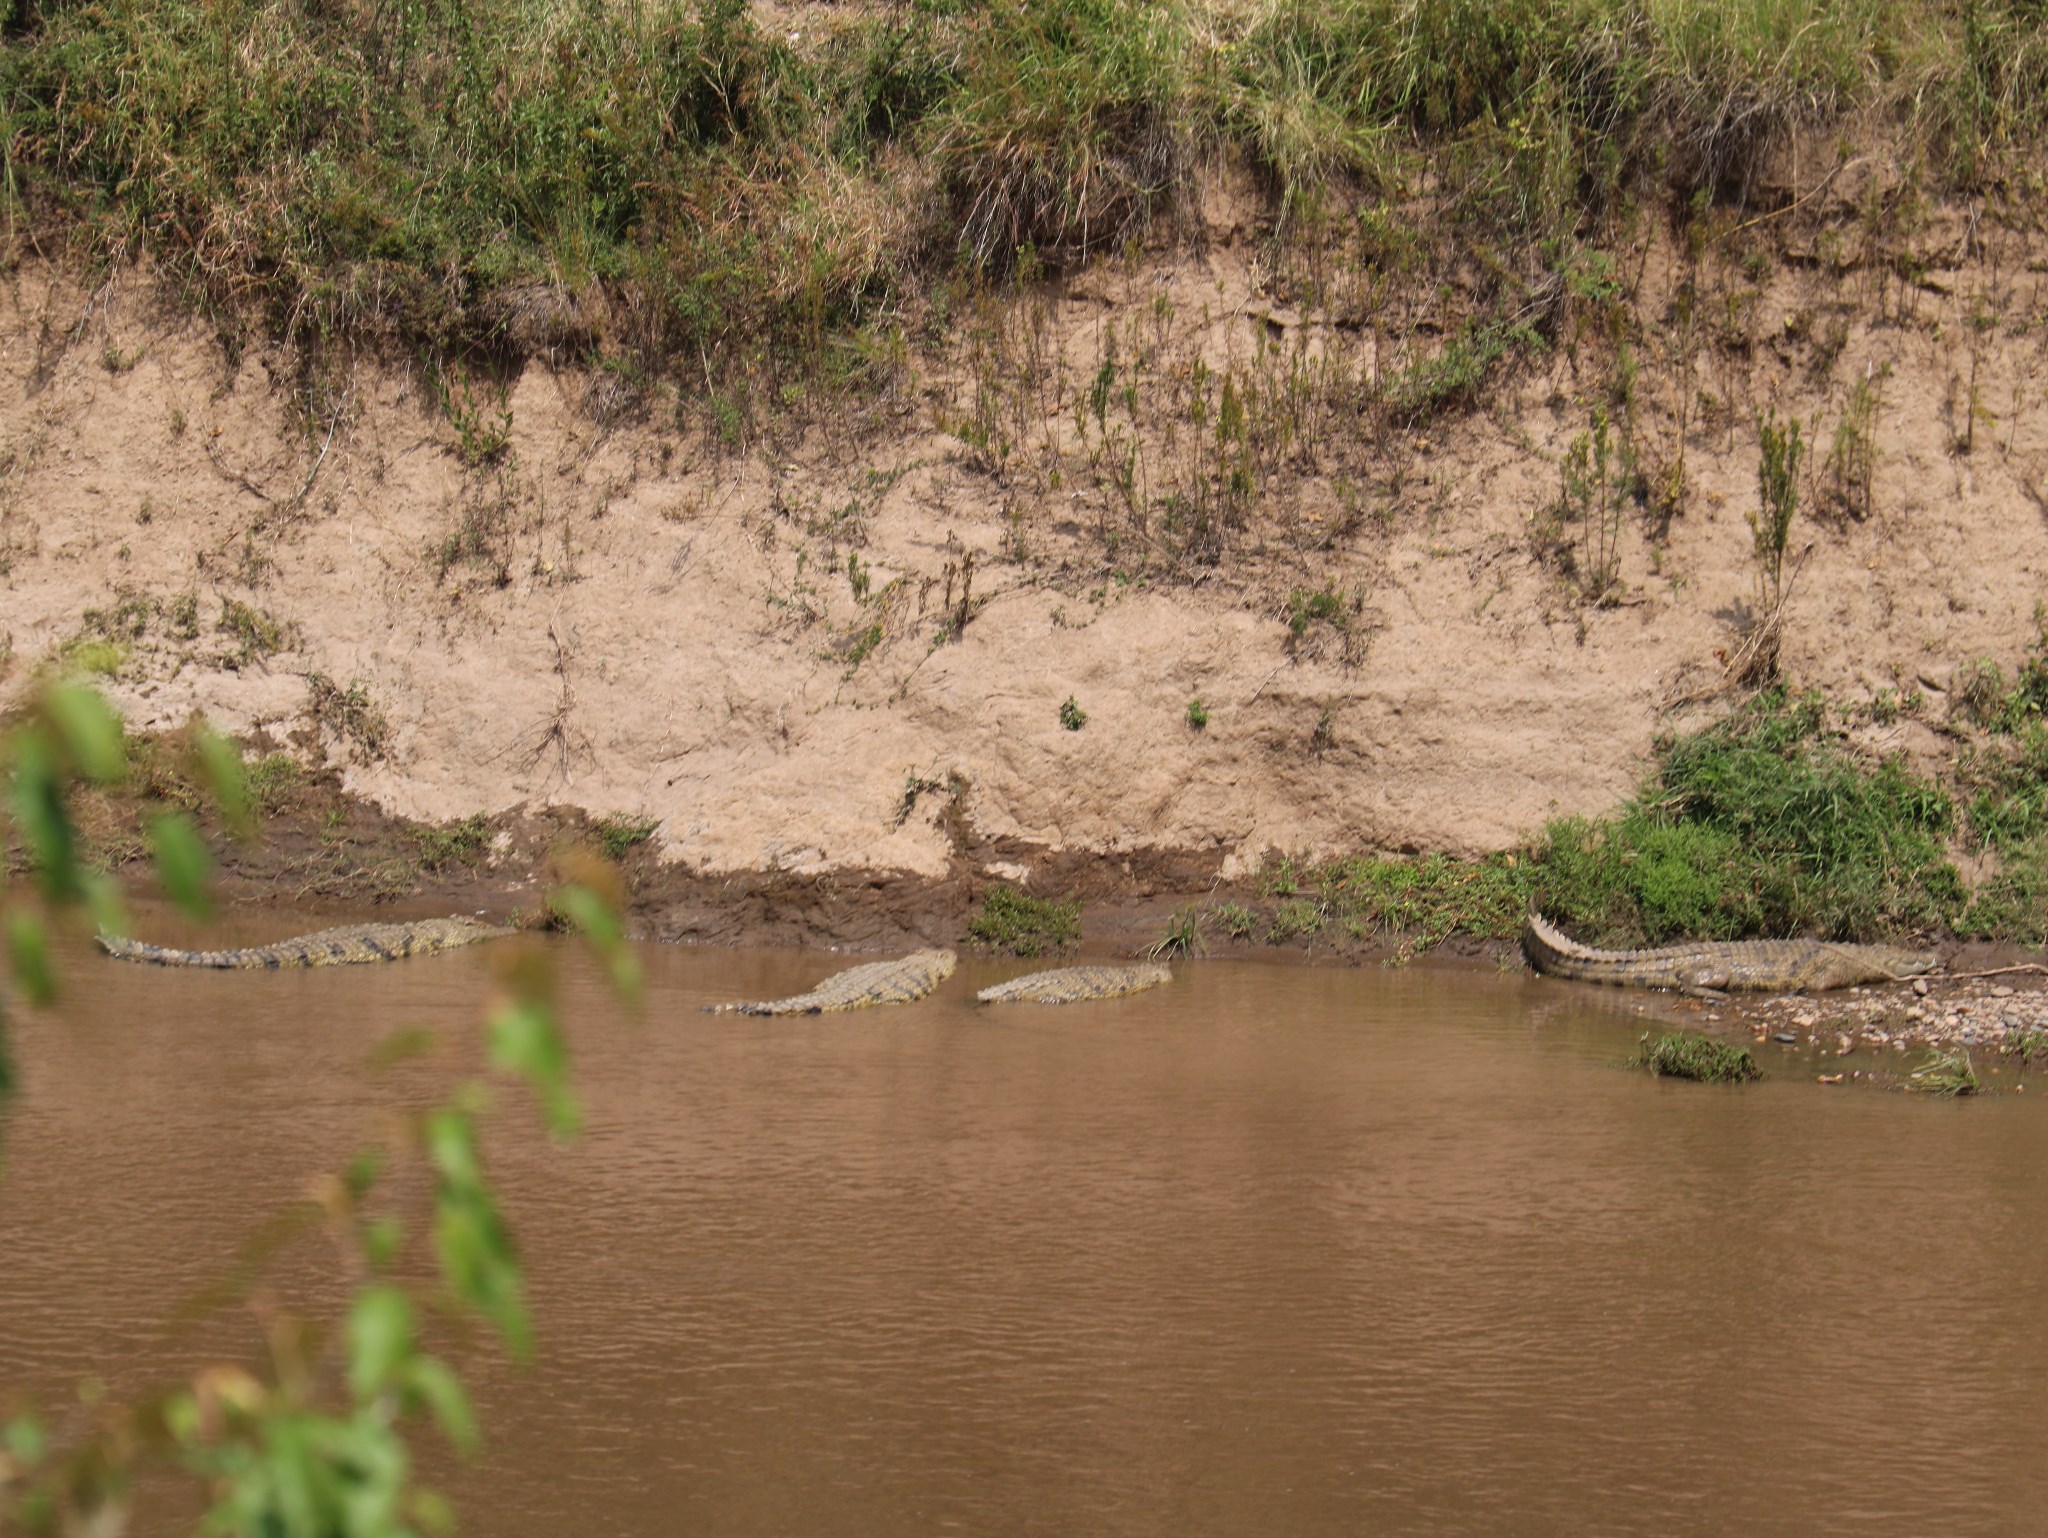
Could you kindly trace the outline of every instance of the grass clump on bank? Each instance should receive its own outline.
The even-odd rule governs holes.
[[[1753,1082],[1763,1077],[1749,1050],[1691,1032],[1673,1032],[1652,1041],[1645,1033],[1635,1064],[1647,1068],[1656,1076],[1710,1083]]]
[[[1538,859],[1545,910],[1593,943],[1800,934],[1850,942],[1949,927],[1964,908],[1965,892],[1946,851],[1957,820],[1950,795],[1893,758],[1872,763],[1830,735],[1826,707],[1817,695],[1794,698],[1774,689],[1711,728],[1662,743],[1656,772],[1616,817],[1599,823],[1569,818],[1552,824]]]
[[[1967,1050],[1957,1047],[1930,1052],[1919,1067],[1912,1072],[1907,1083],[1913,1091],[1943,1098],[1957,1098],[1978,1093],[1981,1085]]]
[[[1529,849],[1464,862],[1444,856],[1351,858],[1318,864],[1281,860],[1267,875],[1264,894],[1276,904],[1264,938],[1283,942],[1335,928],[1361,940],[1399,934],[1408,949],[1426,949],[1458,934],[1493,940],[1514,935],[1532,901],[1577,938],[1599,945],[1652,945],[1674,940],[1796,935],[1857,942],[1954,928],[1967,912],[2002,938],[2028,938],[2048,919],[2048,866],[2014,866],[1996,890],[2003,909],[1971,904],[1947,851],[1959,824],[1951,795],[1898,760],[1871,760],[1837,738],[1819,696],[1791,697],[1781,690],[1766,692],[1715,725],[1659,743],[1655,768],[1634,797],[1610,817],[1557,819]],[[1257,929],[1248,913],[1223,924],[1226,933],[1245,938]],[[2039,885],[2022,886],[2038,868]]]
[[[1766,7],[1643,7],[1631,0],[1341,0],[1248,7],[1202,0],[1128,6],[1109,0],[922,0],[764,29],[747,0],[673,0],[609,9],[537,0],[295,6],[138,0],[87,6],[20,0],[0,47],[0,238],[50,249],[67,230],[100,259],[154,254],[239,324],[250,301],[264,326],[311,352],[363,335],[433,354],[562,353],[704,381],[721,349],[753,368],[861,374],[887,356],[905,292],[935,269],[994,275],[1120,250],[1157,215],[1185,205],[1193,167],[1220,151],[1244,158],[1266,178],[1284,238],[1327,230],[1330,213],[1429,184],[1449,200],[1445,234],[1479,252],[1512,246],[1555,279],[1541,248],[1572,251],[1589,226],[1642,193],[1743,203],[1791,132],[1856,122],[1938,183],[1974,187],[2037,147],[2048,112],[2048,40],[2033,0],[1798,0]],[[1418,415],[1468,393],[1509,336],[1498,316],[1410,383],[1404,406]]]
[[[989,949],[1025,958],[1069,949],[1079,942],[1081,905],[1077,898],[1062,901],[1034,898],[1008,885],[991,887],[979,912],[968,923],[968,936],[974,942]]]

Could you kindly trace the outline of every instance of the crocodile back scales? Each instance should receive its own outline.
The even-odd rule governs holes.
[[[1933,955],[1878,946],[1840,944],[1803,939],[1726,942],[1692,942],[1648,950],[1609,951],[1583,946],[1532,912],[1525,918],[1522,945],[1535,970],[1557,976],[1608,985],[1725,991],[1817,991],[1921,975],[1937,965]]]
[[[760,1016],[811,1014],[917,1001],[955,971],[956,953],[944,950],[927,950],[894,960],[864,964],[833,975],[805,994],[779,1000],[704,1006],[709,1013],[731,1012]]]
[[[1171,980],[1171,968],[1155,962],[1130,965],[1087,965],[1037,972],[981,990],[976,998],[983,1003],[1019,1001],[1058,1004],[1116,998],[1140,992]]]
[[[513,930],[461,916],[400,923],[378,923],[336,927],[268,945],[231,950],[181,950],[101,933],[97,941],[108,954],[117,958],[169,966],[254,970],[384,962],[441,951],[512,934]]]

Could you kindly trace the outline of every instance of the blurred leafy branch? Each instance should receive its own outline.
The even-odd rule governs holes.
[[[397,1118],[388,1141],[310,1183],[308,1199],[265,1230],[231,1285],[200,1301],[212,1308],[243,1302],[261,1323],[264,1346],[253,1364],[205,1364],[166,1390],[125,1402],[86,1392],[61,1424],[25,1409],[0,1425],[0,1529],[73,1538],[125,1531],[138,1476],[165,1468],[197,1479],[209,1504],[201,1531],[268,1538],[409,1538],[453,1529],[447,1501],[416,1482],[410,1437],[429,1425],[461,1452],[475,1448],[479,1434],[462,1379],[432,1342],[481,1320],[523,1361],[533,1349],[524,1272],[479,1151],[480,1126],[492,1103],[487,1081],[461,1080],[437,1106]],[[114,882],[83,868],[69,799],[79,784],[116,785],[127,771],[120,720],[94,691],[56,682],[0,735],[7,791],[0,848],[19,851],[26,878],[0,873],[0,925],[6,933],[6,985],[0,985],[0,1109],[17,1088],[6,1014],[15,998],[37,1007],[55,1000],[61,982],[49,947],[52,928],[86,918],[119,933],[126,923]],[[493,987],[484,1007],[490,1069],[531,1088],[553,1137],[572,1137],[580,1120],[557,1010],[555,968],[543,941],[524,936],[496,947]],[[637,1001],[641,976],[623,935],[615,870],[593,853],[564,856],[551,905],[599,956],[621,996]],[[284,1309],[261,1285],[264,1266],[292,1237],[323,1229],[352,1288],[336,1318],[311,1317]],[[194,917],[207,913],[211,854],[190,818],[171,812],[151,827],[156,876],[165,894]],[[232,744],[196,723],[185,740],[188,766],[238,836],[252,829],[241,756]],[[416,1030],[395,1036],[377,1055],[386,1063],[421,1052],[427,1037]],[[399,1192],[423,1171],[431,1214],[409,1211]]]

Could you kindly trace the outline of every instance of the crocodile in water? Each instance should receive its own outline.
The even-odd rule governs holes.
[[[892,961],[870,963],[835,974],[804,994],[779,1000],[704,1006],[707,1012],[734,1012],[751,1015],[811,1014],[914,1001],[925,996],[954,971],[957,956],[951,951],[929,949]]]
[[[1017,1001],[1057,1004],[1115,998],[1136,993],[1171,980],[1171,968],[1154,962],[1132,965],[1088,965],[1038,972],[981,990],[976,998],[983,1003]]]
[[[515,931],[464,916],[407,922],[365,924],[333,928],[268,945],[240,949],[205,951],[168,948],[102,933],[97,937],[102,948],[117,958],[164,965],[228,969],[274,969],[383,962],[445,950],[511,934]]]
[[[1620,986],[1669,988],[1691,993],[1729,991],[1818,991],[1866,983],[1904,980],[1933,970],[1939,959],[1930,954],[1883,947],[1796,940],[1685,943],[1653,950],[1599,951],[1576,943],[1531,911],[1526,917],[1521,944],[1537,971],[1576,980]]]

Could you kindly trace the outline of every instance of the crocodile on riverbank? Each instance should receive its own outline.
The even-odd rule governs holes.
[[[161,965],[227,969],[273,969],[384,962],[446,950],[515,933],[512,929],[461,916],[396,923],[377,923],[337,927],[267,945],[241,949],[206,951],[168,948],[101,932],[97,941],[112,957]]]
[[[929,993],[955,970],[956,953],[945,950],[926,950],[895,960],[864,964],[830,976],[807,993],[779,1000],[703,1006],[706,1012],[764,1016],[820,1013],[915,1001]]]
[[[1939,961],[1934,955],[1879,946],[1792,940],[1687,943],[1649,950],[1611,951],[1592,949],[1569,938],[1532,910],[1526,915],[1522,938],[1524,952],[1537,971],[1575,980],[1612,985],[1676,989],[1688,993],[1739,991],[1813,992],[1873,982],[1905,980],[1933,970]]]
[[[1133,994],[1167,982],[1171,977],[1170,968],[1154,962],[1132,965],[1087,965],[1037,972],[979,991],[975,997],[982,1003],[1018,1001],[1057,1004],[1115,998]]]

